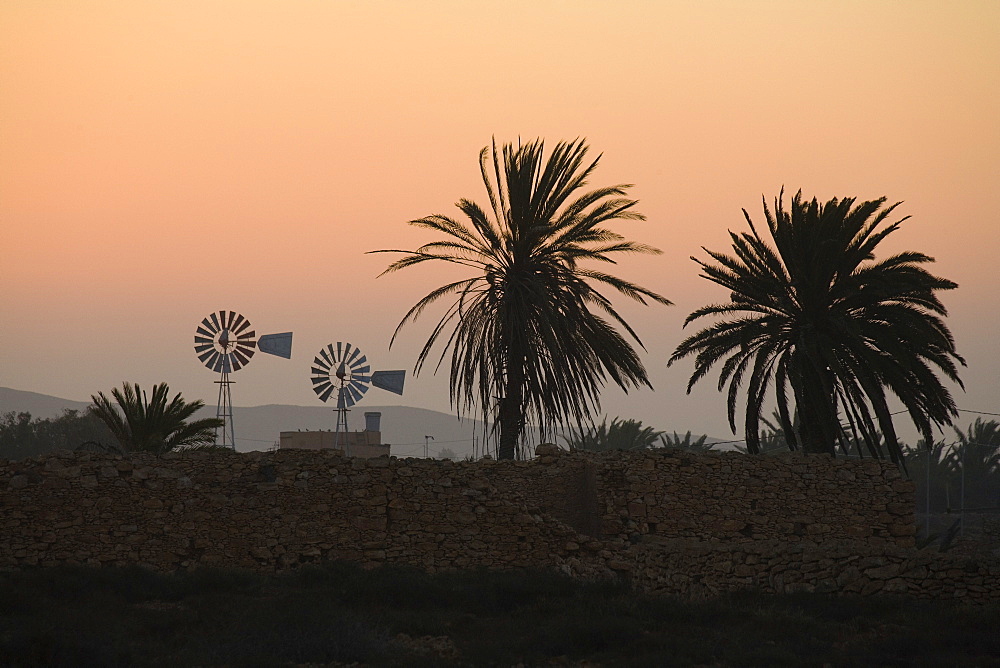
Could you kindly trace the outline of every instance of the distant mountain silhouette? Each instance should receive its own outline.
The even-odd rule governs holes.
[[[473,437],[481,446],[483,438],[482,422],[470,420],[460,421],[453,415],[431,410],[401,406],[370,406],[362,404],[352,409],[348,416],[348,424],[352,431],[362,430],[365,425],[364,412],[381,412],[382,442],[392,444],[392,454],[398,456],[423,456],[425,436],[432,436],[428,450],[432,457],[447,447],[461,458],[473,453]],[[233,407],[237,447],[241,451],[270,449],[278,440],[281,431],[333,429],[336,423],[334,412],[326,406],[264,405],[253,407]],[[36,393],[0,387],[0,414],[11,412],[27,412],[38,418],[58,417],[65,409],[85,410],[89,403],[69,400]],[[207,406],[199,413],[198,417],[215,417],[215,405]]]
[[[84,410],[90,402],[79,402],[50,396],[32,392],[22,391],[0,387],[0,415],[9,412],[29,412],[33,417],[44,418],[58,417],[66,409]]]

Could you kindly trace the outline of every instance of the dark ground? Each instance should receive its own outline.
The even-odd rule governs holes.
[[[305,665],[445,666],[581,665],[592,666],[1000,666],[1000,605],[972,608],[945,602],[926,603],[888,598],[835,598],[823,595],[768,595],[747,591],[705,603],[635,595],[625,583],[582,583],[548,572],[468,572],[428,575],[409,569],[387,567],[369,571],[348,564],[331,563],[277,576],[205,569],[186,574],[160,575],[139,568],[101,569],[66,567],[0,574],[0,666],[282,666]]]

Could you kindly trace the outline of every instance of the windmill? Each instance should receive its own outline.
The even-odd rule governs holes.
[[[288,359],[291,358],[292,332],[269,334],[257,338],[249,320],[235,312],[225,310],[211,313],[196,329],[194,349],[200,361],[209,369],[220,374],[218,400],[216,417],[223,421],[221,442],[216,429],[216,444],[236,450],[232,411],[230,373],[239,370],[248,364],[256,350]]]
[[[311,368],[313,389],[321,401],[326,402],[335,392],[336,400],[337,423],[334,442],[339,445],[341,428],[346,435],[348,430],[347,421],[347,411],[361,399],[371,385],[397,394],[402,395],[405,378],[405,371],[401,370],[371,372],[366,356],[357,348],[346,342],[325,345],[315,357]]]

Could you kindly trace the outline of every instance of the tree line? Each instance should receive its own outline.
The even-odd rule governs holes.
[[[934,258],[911,250],[877,258],[877,247],[907,219],[890,220],[899,203],[888,205],[885,197],[863,202],[851,197],[820,202],[797,193],[787,202],[783,188],[770,207],[765,198],[763,226],[742,210],[749,231],[730,233],[732,248],[728,253],[703,249],[708,259],[692,257],[704,278],[727,290],[729,298],[691,312],[684,326],[710,318],[715,321],[681,341],[666,364],[695,360],[687,391],[717,368],[719,390],[725,392],[730,428],[737,434],[737,409],[742,404],[744,436],[749,453],[759,453],[768,445],[760,440],[763,407],[770,396],[787,449],[817,453],[885,457],[904,465],[903,449],[894,429],[889,403],[894,396],[929,444],[935,430],[952,424],[958,410],[943,379],[962,386],[957,369],[965,363],[943,318],[948,314],[937,293],[957,288],[956,283],[933,275],[925,268]],[[404,315],[392,339],[438,300],[447,304],[418,356],[414,372],[448,363],[452,404],[459,413],[476,410],[491,425],[498,458],[516,458],[529,420],[541,430],[542,438],[569,427],[581,432],[600,408],[600,391],[608,381],[627,391],[651,383],[634,346],[643,347],[638,335],[613,306],[609,290],[644,304],[671,305],[666,297],[607,272],[621,255],[661,253],[657,248],[629,240],[609,227],[610,223],[644,220],[625,184],[585,190],[601,158],[589,159],[585,141],[559,142],[546,159],[543,141],[483,147],[478,160],[489,203],[485,207],[463,197],[456,205],[464,218],[437,214],[411,220],[409,224],[435,233],[437,238],[413,250],[382,249],[371,252],[400,254],[383,275],[431,261],[458,266],[466,276],[431,290]]]
[[[66,410],[58,418],[34,418],[27,412],[9,412],[0,417],[0,458],[15,460],[62,449],[113,452],[144,452],[160,454],[183,448],[212,448],[216,440],[216,430],[224,423],[218,418],[190,419],[205,404],[200,400],[186,401],[179,392],[171,398],[167,383],[156,384],[148,394],[136,384],[123,383],[123,388],[113,388],[110,399],[102,392],[92,396],[92,403],[86,411]]]
[[[978,418],[964,432],[954,427],[954,440],[939,438],[929,444],[921,439],[916,445],[902,444],[902,451],[909,477],[916,485],[916,510],[922,513],[992,512],[1000,508],[1000,422]],[[694,439],[690,431],[682,436],[645,426],[639,420],[615,418],[609,423],[605,417],[601,423],[579,431],[571,430],[562,440],[570,451],[603,452],[618,450],[632,451],[670,448],[690,452],[705,452],[715,449],[716,444],[708,442],[707,434]],[[776,417],[761,419],[765,427],[760,431],[758,455],[772,455],[789,452],[788,440]],[[746,446],[734,445],[735,449],[747,453]]]

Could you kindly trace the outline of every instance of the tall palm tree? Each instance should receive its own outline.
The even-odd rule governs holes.
[[[676,348],[668,365],[694,354],[696,363],[687,391],[720,361],[719,390],[728,386],[728,414],[734,434],[737,396],[746,383],[745,436],[749,452],[759,452],[759,422],[766,393],[773,386],[782,428],[791,449],[834,454],[838,446],[846,452],[850,442],[863,443],[871,456],[883,457],[879,431],[893,461],[900,461],[902,455],[890,415],[888,391],[897,397],[929,444],[932,427],[948,424],[957,413],[952,396],[935,372],[960,385],[956,364],[965,364],[943,319],[947,312],[935,292],[957,288],[955,283],[932,275],[921,266],[934,260],[920,252],[904,252],[876,261],[875,248],[904,221],[885,224],[898,203],[884,208],[885,198],[856,204],[855,198],[805,201],[798,192],[786,211],[781,191],[772,213],[764,201],[764,210],[770,241],[764,239],[744,209],[750,233],[730,233],[735,256],[706,250],[715,263],[698,260],[703,277],[730,290],[730,302],[702,307],[689,315],[684,325],[711,315],[723,318],[686,339]],[[792,401],[801,421],[798,432],[792,427]]]
[[[168,402],[169,388],[165,382],[154,386],[149,397],[135,384],[123,383],[123,389],[113,388],[112,394],[117,406],[101,392],[92,397],[91,412],[106,424],[125,451],[139,451],[162,454],[181,447],[209,445],[215,442],[215,430],[224,424],[217,417],[188,421],[191,416],[205,405],[201,400],[186,402],[179,392]]]
[[[489,199],[488,210],[465,198],[456,204],[468,221],[435,214],[409,222],[445,236],[412,251],[387,249],[372,252],[405,253],[382,273],[389,273],[427,261],[447,262],[470,270],[472,275],[432,290],[408,311],[394,333],[440,298],[454,298],[434,327],[414,365],[418,374],[439,341],[444,341],[436,369],[451,349],[450,398],[459,413],[478,405],[487,420],[493,422],[499,458],[514,458],[527,419],[538,424],[543,435],[559,424],[576,421],[578,425],[599,405],[599,393],[608,377],[625,390],[650,383],[638,354],[615,326],[615,322],[641,346],[638,336],[596,286],[607,286],[645,305],[648,299],[665,305],[671,302],[656,293],[597,269],[582,266],[583,262],[616,263],[612,256],[624,253],[660,253],[657,249],[628,240],[603,226],[615,220],[644,220],[633,208],[637,202],[626,197],[627,184],[580,192],[600,160],[585,161],[588,148],[582,140],[559,143],[545,161],[543,141],[487,147],[480,152],[480,169]]]

